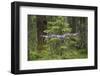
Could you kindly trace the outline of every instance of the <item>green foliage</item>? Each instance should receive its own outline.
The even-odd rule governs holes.
[[[29,59],[27,60],[35,60],[41,57],[40,56],[36,51],[29,51]]]
[[[47,27],[43,32],[47,34],[45,35],[53,35],[51,34],[58,35],[62,35],[68,33],[72,33],[74,29],[74,31],[76,30],[72,26],[72,24],[74,25],[74,23],[76,24],[80,23],[80,26],[76,26],[82,30],[79,30],[80,34],[76,36],[72,36],[66,37],[62,39],[56,37],[52,38],[45,38],[44,40],[44,44],[38,46],[42,48],[39,52],[37,49],[38,45],[37,44],[38,40],[37,42],[37,31],[36,16],[30,16],[29,15],[28,20],[28,47],[29,52],[28,57],[29,55],[28,60],[48,60],[53,59],[51,60],[56,59],[70,59],[83,58],[87,58],[87,46],[86,48],[87,44],[85,36],[86,38],[87,36],[86,31],[84,31],[86,27],[87,24],[85,25],[86,22],[83,23],[82,24],[79,17],[75,19],[79,20],[75,23],[74,21],[73,23],[71,22],[71,23],[66,21],[66,17],[60,16],[46,16],[47,20]],[[69,16],[68,18],[70,18]]]
[[[53,17],[51,18],[56,18],[55,21],[48,21],[47,29],[43,31],[49,34],[63,34],[67,32],[71,32],[71,29],[67,23],[65,23],[65,18],[62,16],[56,16],[58,17]]]
[[[49,60],[62,59],[73,59],[80,58],[78,59],[83,58],[87,58],[87,50],[85,49],[79,49],[81,50],[73,49],[69,49],[68,51],[64,51],[63,54],[64,55],[54,54],[55,53],[51,54],[49,51],[45,50],[41,50],[43,51],[40,53],[39,53],[35,51],[31,52],[29,56],[31,57],[29,57],[30,59],[28,60]],[[65,49],[65,48],[64,47],[64,49]]]
[[[37,46],[37,35],[36,22],[36,16],[29,15],[28,18],[28,47],[29,53],[30,51],[33,52],[31,51],[38,49],[36,48]]]

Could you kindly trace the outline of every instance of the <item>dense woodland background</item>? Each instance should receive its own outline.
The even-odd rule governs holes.
[[[65,16],[67,17],[63,16],[53,16],[37,15],[28,15],[28,60],[42,60],[59,59],[67,59],[86,58],[88,57],[87,42],[88,23],[86,22],[88,22],[88,18],[86,17],[77,17]]]

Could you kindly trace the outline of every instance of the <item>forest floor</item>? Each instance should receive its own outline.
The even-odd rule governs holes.
[[[69,59],[81,59],[88,58],[87,50],[85,49],[80,49],[78,50],[74,49],[70,49],[72,50],[65,51],[61,54],[52,53],[45,51],[43,51],[39,53],[35,51],[31,51],[28,56],[29,56],[28,59],[28,60],[32,61],[30,60],[56,60]]]

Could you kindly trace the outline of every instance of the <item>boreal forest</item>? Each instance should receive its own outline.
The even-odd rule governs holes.
[[[67,59],[80,59],[87,58],[88,56],[88,48],[87,50],[88,44],[88,39],[87,41],[88,33],[88,18],[86,17],[64,16],[58,16],[36,15],[29,15],[27,16],[28,24],[28,60],[50,60]]]

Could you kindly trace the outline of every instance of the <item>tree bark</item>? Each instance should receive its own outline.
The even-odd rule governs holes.
[[[37,19],[37,41],[38,39],[37,46],[37,50],[40,51],[43,49],[44,39],[41,35],[45,35],[47,33],[42,32],[46,29],[47,25],[47,21],[46,16],[42,16],[38,15],[36,19]]]

